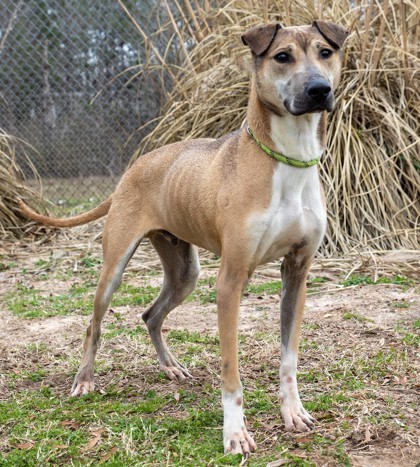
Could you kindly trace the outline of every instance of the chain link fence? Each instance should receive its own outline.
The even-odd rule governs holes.
[[[116,0],[103,0],[96,2],[85,0],[2,0],[0,8],[0,128],[16,138],[16,154],[24,172],[30,177],[32,172],[25,155],[29,155],[31,161],[43,180],[44,194],[53,202],[72,205],[93,198],[104,198],[112,191],[144,134],[137,129],[158,115],[163,96],[162,85],[142,70],[147,58],[142,38],[131,21]],[[156,12],[159,7],[158,0],[123,1],[144,30],[151,32],[156,29]]]

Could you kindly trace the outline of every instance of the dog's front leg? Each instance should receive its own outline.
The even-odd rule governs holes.
[[[217,282],[217,296],[218,322],[221,350],[222,401],[224,414],[224,424],[223,435],[225,453],[239,453],[246,456],[256,448],[255,442],[246,430],[243,408],[243,402],[242,385],[240,379],[238,367],[238,328],[239,308],[242,292],[249,279],[249,272],[245,268],[233,267],[222,258],[222,263]]]
[[[299,337],[306,295],[306,280],[310,262],[307,258],[289,255],[284,258],[282,265],[281,332],[282,351],[280,373],[281,399],[281,410],[286,430],[291,431],[307,431],[313,427],[314,418],[310,416],[301,403],[297,385],[297,361]]]

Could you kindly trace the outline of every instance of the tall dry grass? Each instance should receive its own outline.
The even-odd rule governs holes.
[[[4,239],[10,237],[19,237],[26,233],[46,232],[36,226],[32,223],[28,223],[28,219],[20,212],[16,202],[17,199],[29,200],[32,204],[35,200],[40,208],[43,205],[40,194],[34,189],[28,187],[24,182],[24,176],[22,171],[16,162],[15,147],[15,142],[14,138],[0,130],[0,238]],[[26,158],[28,166],[32,171],[34,178],[40,183],[36,170],[31,163],[29,158]]]
[[[321,251],[326,255],[358,249],[383,250],[401,248],[410,249],[418,247],[419,197],[419,135],[420,107],[418,70],[419,10],[411,0],[390,0],[354,1],[353,7],[345,0],[322,1],[290,0],[279,1],[235,0],[227,1],[163,0],[159,11],[161,27],[157,34],[169,34],[167,51],[162,54],[153,46],[154,38],[146,36],[140,24],[136,25],[150,52],[150,60],[140,71],[153,73],[163,82],[173,84],[155,127],[145,139],[136,157],[141,153],[178,140],[203,137],[218,137],[244,125],[248,93],[250,59],[248,50],[241,45],[240,34],[256,24],[278,21],[285,25],[309,24],[318,18],[342,24],[352,31],[344,47],[344,69],[335,111],[329,117],[329,134],[328,149],[323,157],[320,169],[328,200],[328,232]],[[135,23],[122,1],[118,0],[131,19]]]

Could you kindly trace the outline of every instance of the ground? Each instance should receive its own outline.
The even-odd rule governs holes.
[[[142,245],[132,261],[103,325],[102,345],[98,353],[95,393],[81,398],[69,398],[69,390],[80,359],[84,332],[89,320],[95,287],[100,267],[100,227],[93,226],[53,235],[40,241],[5,241],[0,248],[0,465],[166,465],[189,466],[238,465],[243,462],[240,456],[224,456],[222,447],[218,337],[217,333],[215,279],[219,259],[205,253],[202,260],[203,268],[197,289],[165,322],[165,334],[174,352],[188,367],[194,378],[182,384],[167,381],[159,371],[154,352],[140,315],[157,294],[162,280],[158,261],[149,244]],[[286,434],[281,420],[278,396],[280,274],[278,262],[257,271],[242,301],[240,327],[240,362],[245,392],[245,405],[249,428],[255,437],[259,450],[247,461],[250,466],[308,465],[415,466],[420,462],[418,402],[420,386],[418,371],[420,315],[418,295],[418,260],[411,251],[383,254],[352,254],[342,258],[317,259],[308,280],[308,296],[300,346],[299,383],[304,406],[317,418],[315,431],[302,434]]]

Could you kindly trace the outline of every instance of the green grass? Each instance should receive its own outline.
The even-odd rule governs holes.
[[[144,372],[130,368],[131,351],[118,348],[112,354],[112,362],[102,361],[100,354],[96,367],[96,375],[108,374],[112,380],[101,391],[79,398],[71,398],[67,396],[74,370],[69,362],[59,357],[45,344],[30,344],[26,348],[39,362],[36,366],[5,374],[5,387],[14,395],[0,402],[0,424],[2,431],[0,442],[0,466],[65,465],[97,465],[109,456],[104,465],[117,466],[128,465],[219,466],[223,465],[238,466],[241,460],[240,456],[224,456],[222,442],[222,417],[219,382],[211,376],[218,371],[219,339],[215,335],[184,330],[171,330],[167,335],[168,344],[183,362],[195,361],[190,371],[194,374],[200,367],[202,375],[184,385],[172,385],[159,373],[153,355],[153,363],[145,356]],[[383,402],[387,410],[360,415],[361,407],[354,412],[355,396],[363,390],[363,404],[371,403],[377,408],[382,402],[377,400],[377,387],[391,374],[407,365],[406,352],[391,347],[360,357],[345,355],[328,365],[300,371],[299,378],[305,407],[323,424],[320,430],[292,437],[283,431],[278,396],[278,370],[269,355],[251,357],[255,336],[241,336],[241,351],[250,361],[255,360],[252,373],[244,377],[246,413],[250,430],[257,433],[257,442],[264,448],[264,440],[276,435],[276,442],[252,456],[249,466],[263,466],[276,459],[286,459],[294,466],[318,466],[313,456],[324,463],[350,465],[342,430],[350,433],[361,416],[372,426],[382,426],[397,416],[401,419],[398,402],[391,399]],[[128,329],[118,319],[107,325],[103,334],[105,348],[112,347],[114,338],[126,337],[135,340],[134,347],[151,346],[147,333],[143,325]],[[257,342],[271,342],[271,335],[260,330]],[[58,375],[65,378],[66,392],[56,384]],[[271,419],[277,422],[275,430],[266,426]],[[90,446],[98,431],[100,437],[94,445]],[[336,421],[345,416],[341,425]],[[331,353],[332,349],[326,348],[324,352]],[[409,329],[418,327],[418,321]],[[201,367],[196,361],[202,358]]]
[[[249,284],[246,290],[246,293],[250,294],[263,295],[261,294],[274,295],[279,295],[281,288],[281,281],[270,281],[259,284]]]
[[[216,277],[211,277],[199,280],[194,291],[187,297],[186,301],[189,302],[197,301],[201,304],[216,303],[217,298],[216,285]]]
[[[48,290],[40,288],[28,287],[19,284],[16,291],[8,292],[4,295],[4,304],[16,315],[25,318],[45,318],[53,316],[61,316],[75,314],[88,315],[92,314],[94,295],[96,288],[96,282],[91,282],[87,281],[82,284],[74,283],[69,287],[68,292],[52,295]],[[145,306],[153,301],[159,293],[160,287],[154,287],[147,285],[140,287],[136,287],[129,284],[122,284],[118,291],[115,293],[112,302],[112,306],[130,305],[135,306]]]
[[[15,267],[16,267],[17,263],[13,262],[7,261],[6,262],[2,261],[2,255],[0,255],[0,272],[6,271]]]
[[[37,318],[75,314],[89,315],[92,311],[94,295],[98,279],[97,265],[101,263],[100,259],[87,256],[80,261],[81,269],[77,276],[71,272],[62,272],[58,271],[55,275],[56,279],[75,280],[66,292],[52,295],[48,290],[42,288],[42,281],[51,277],[47,272],[53,267],[54,261],[52,257],[48,260],[40,260],[35,264],[43,272],[37,276],[40,284],[37,288],[19,285],[15,292],[7,292],[4,296],[5,305],[15,314],[25,318]],[[111,306],[137,306],[144,307],[151,303],[159,295],[160,287],[147,285],[137,286],[123,282],[113,297]],[[195,290],[185,301],[190,302],[198,301],[200,304],[217,303],[216,278],[211,276],[210,278],[199,281]],[[257,284],[249,284],[244,295],[279,295],[281,288],[281,281],[276,280]],[[319,284],[324,283],[324,278],[314,278],[310,283]]]
[[[392,303],[393,307],[400,309],[410,308],[411,304],[409,302],[405,301],[395,301]]]
[[[102,334],[102,338],[108,339],[112,339],[118,336],[127,336],[131,338],[138,338],[143,336],[147,336],[147,331],[144,325],[139,325],[135,327],[128,327],[122,324],[118,325],[114,323],[109,323]]]
[[[344,312],[342,316],[343,319],[346,320],[355,320],[361,322],[366,322],[366,321],[370,322],[374,322],[374,321],[363,316],[359,314],[355,313],[348,312]]]
[[[124,306],[130,305],[135,306],[139,306],[143,307],[151,303],[158,295],[160,290],[159,286],[157,287],[146,285],[139,287],[135,286],[125,283],[123,283],[118,290],[114,295],[112,301],[113,306]]]
[[[339,283],[345,287],[348,287],[356,285],[365,285],[388,284],[410,286],[414,286],[414,281],[411,279],[401,275],[396,275],[393,277],[380,277],[375,281],[371,276],[361,275],[352,275]]]
[[[420,348],[420,320],[414,320],[410,326],[406,325],[402,326],[403,325],[397,325],[396,329],[402,342],[407,346],[410,346],[414,348]]]
[[[27,418],[29,413],[25,408],[6,407],[11,416],[3,422],[14,427],[10,450],[1,465],[55,465],[70,462],[77,465],[97,465],[113,448],[117,448],[108,465],[154,465],[165,465],[167,461],[173,461],[172,465],[187,466],[206,465],[207,459],[213,459],[219,465],[238,465],[239,458],[230,456],[224,456],[219,437],[220,433],[221,411],[209,406],[206,411],[184,410],[175,418],[162,414],[162,407],[177,404],[168,400],[160,401],[154,406],[139,404],[132,404],[111,400],[106,404],[93,397],[84,399],[83,404],[71,401],[62,401],[52,396],[47,402],[42,395],[32,395],[31,404],[35,402],[37,410],[42,414],[28,427],[18,421]],[[60,404],[65,411],[78,412],[78,416],[73,418],[75,429],[63,424],[69,418],[61,416],[61,412],[53,408]],[[106,426],[99,442],[91,449],[85,448],[93,437],[92,431]],[[26,450],[15,448],[23,442],[34,444],[33,448]],[[57,450],[56,446],[68,446]]]
[[[118,313],[119,305],[145,307],[157,297],[160,287],[151,286],[142,280],[141,286],[123,282],[111,305],[116,308],[104,326],[95,372],[100,392],[74,399],[67,396],[79,359],[74,350],[50,348],[48,343],[31,343],[22,349],[16,348],[13,354],[19,364],[11,365],[2,379],[6,396],[0,401],[0,466],[98,465],[119,466],[131,465],[176,466],[239,466],[241,456],[225,456],[223,452],[219,370],[220,350],[218,336],[202,332],[174,329],[165,332],[168,344],[179,360],[187,365],[195,379],[181,385],[170,383],[159,370],[145,324],[126,326],[124,312]],[[363,335],[360,348],[347,349],[346,337],[331,327],[331,335],[323,333],[327,321],[319,323],[310,320],[303,325],[298,381],[304,405],[318,420],[316,431],[291,436],[283,429],[278,394],[278,343],[267,352],[266,347],[276,342],[277,324],[270,330],[257,328],[252,335],[240,334],[240,364],[243,377],[246,413],[250,430],[255,433],[260,450],[251,457],[249,467],[264,466],[271,461],[282,458],[294,466],[350,465],[348,440],[357,425],[369,424],[375,430],[392,425],[395,430],[407,430],[394,424],[394,418],[406,421],[401,401],[390,390],[383,396],[380,389],[397,385],[400,377],[405,376],[405,389],[415,385],[415,373],[412,366],[412,354],[419,345],[420,320],[399,325],[391,339],[389,330],[383,345],[367,345]],[[51,295],[40,274],[32,275],[36,288],[19,285],[17,290],[3,294],[3,306],[22,319],[74,314],[90,314],[101,260],[86,255],[79,263],[79,271],[54,270],[54,259],[40,260],[35,266],[47,275],[43,279],[62,281],[64,293]],[[188,300],[198,305],[216,302],[216,278],[201,279]],[[274,280],[249,285],[245,293],[249,296],[278,295],[282,281]],[[343,313],[341,318],[356,321],[358,330],[370,329],[370,323],[362,315],[351,310]],[[405,287],[414,284],[402,275],[391,278],[380,278],[377,283],[389,283]],[[353,276],[341,285],[374,285],[372,277]],[[315,277],[308,282],[311,287],[323,286],[328,279]],[[391,301],[393,308],[406,308],[407,301]],[[88,447],[98,430],[101,437],[94,446]],[[0,258],[8,269],[16,266]],[[255,300],[255,308],[265,309]],[[380,336],[369,337],[379,343]]]
[[[52,295],[47,291],[41,291],[34,288],[18,285],[17,290],[13,292],[9,292],[4,295],[4,302],[11,312],[23,318],[37,318],[41,317],[45,318],[53,316],[61,316],[74,313],[79,314],[89,314],[92,312],[93,300],[93,291],[89,294],[87,286],[82,287],[74,286],[70,287],[69,293]]]
[[[48,371],[37,370],[30,374],[25,372],[12,378],[15,385],[17,377],[23,384],[25,379],[31,382],[31,389],[16,390],[14,397],[5,402],[0,402],[0,424],[3,428],[3,441],[0,462],[1,466],[31,465],[97,465],[109,453],[114,452],[106,465],[168,465],[186,466],[209,465],[239,465],[241,456],[226,456],[223,452],[221,427],[223,423],[219,389],[214,390],[210,383],[197,383],[192,387],[174,387],[170,391],[166,381],[162,391],[151,389],[139,391],[138,386],[125,385],[123,389],[108,385],[105,394],[94,393],[80,398],[70,398],[47,386]],[[248,415],[254,417],[250,424],[269,413],[279,413],[277,399],[260,389],[248,389],[247,394]],[[212,336],[194,333],[172,331],[168,337],[174,347],[182,348],[189,344],[198,343],[213,352],[218,345],[218,340]],[[265,465],[274,456],[260,456],[252,465]],[[98,431],[102,431],[98,443],[87,449],[88,444]],[[161,379],[156,372],[152,386]],[[147,339],[143,332],[138,332],[139,339]]]
[[[83,276],[84,280],[83,284],[74,283],[69,288],[67,293],[52,295],[47,290],[19,285],[16,291],[4,294],[5,305],[15,314],[25,318],[36,318],[67,315],[72,314],[82,314],[87,315],[92,312],[94,293],[96,289],[96,276],[89,273]],[[111,306],[137,306],[144,307],[151,303],[159,294],[160,286],[145,285],[141,287],[123,283],[113,297]],[[198,281],[197,289],[188,297],[187,302],[199,301],[199,304],[216,303],[216,295],[215,278]],[[272,281],[267,283],[248,286],[246,293],[255,295],[280,293],[281,281]],[[85,267],[93,267],[96,263],[85,257],[84,262]]]
[[[407,333],[402,339],[402,340],[406,345],[410,345],[414,347],[420,348],[420,336],[417,332],[417,334],[411,333]]]
[[[197,301],[201,304],[212,303],[216,303],[217,299],[216,282],[216,277],[210,277],[210,278],[198,281],[196,289],[187,299],[188,302]],[[245,295],[279,295],[281,288],[281,281],[268,281],[260,284],[249,284],[245,291]]]

